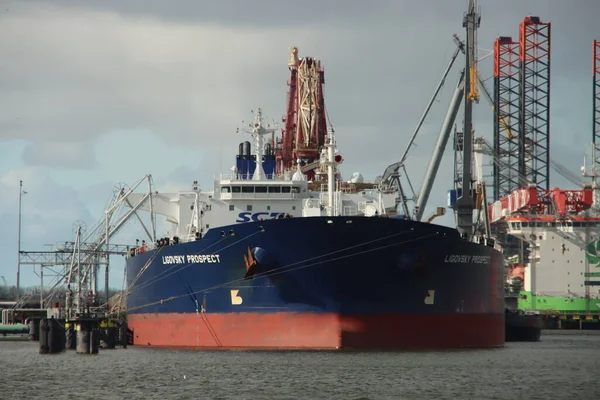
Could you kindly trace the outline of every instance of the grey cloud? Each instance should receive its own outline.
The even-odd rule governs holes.
[[[188,0],[166,1],[157,0],[127,1],[112,0],[100,1],[54,0],[51,4],[41,0],[37,0],[27,8],[39,8],[58,7],[72,11],[91,10],[116,13],[128,18],[153,18],[169,21],[192,23],[218,23],[237,26],[266,27],[278,27],[301,26],[320,24],[328,24],[332,21],[351,21],[355,24],[363,24],[381,18],[383,10],[392,9],[397,2],[393,0],[381,0],[371,3],[359,1],[337,0],[322,1],[316,0],[305,0],[301,4],[288,0],[255,0],[250,2],[231,0],[210,1],[204,0]],[[356,21],[356,16],[360,16],[361,20]]]
[[[7,41],[2,45],[13,61],[3,65],[2,87],[15,87],[4,94],[12,100],[3,108],[2,133],[4,137],[53,140],[74,140],[87,137],[95,137],[113,129],[147,128],[170,140],[205,144],[215,143],[215,132],[229,131],[243,116],[243,112],[258,105],[264,105],[265,110],[275,117],[283,114],[287,75],[285,66],[289,44],[299,44],[303,56],[312,47],[311,55],[332,54],[323,63],[341,66],[327,73],[327,81],[334,84],[326,88],[331,110],[338,105],[341,110],[367,106],[368,112],[355,114],[368,121],[348,119],[347,123],[386,123],[383,117],[388,110],[375,104],[383,99],[395,97],[395,92],[389,82],[367,79],[371,76],[390,73],[398,51],[387,52],[377,57],[378,49],[368,45],[374,41],[380,42],[386,36],[386,32],[357,33],[343,28],[306,32],[299,30],[272,31],[264,33],[161,25],[147,22],[130,25],[124,20],[112,17],[93,15],[85,18],[53,14],[45,21],[30,16],[18,18],[3,25],[7,36],[34,36],[26,41]],[[218,35],[218,42],[205,42],[206,34]],[[28,32],[27,24],[36,26],[36,32]],[[74,31],[80,31],[79,36],[70,35]]]
[[[451,20],[460,20],[469,0],[442,1],[436,0],[379,0],[368,2],[357,0],[304,0],[301,4],[291,0],[254,0],[250,2],[241,2],[237,0],[221,0],[217,2],[205,0],[87,0],[54,0],[50,2],[43,0],[31,0],[23,3],[12,2],[10,9],[16,13],[37,10],[60,9],[64,12],[96,11],[116,14],[135,20],[142,18],[148,18],[192,24],[212,23],[259,29],[265,27],[290,27],[318,25],[325,26],[350,24],[356,29],[371,29],[384,25],[399,26],[410,20],[423,22],[419,30],[415,31],[411,37],[400,38],[401,40],[412,39],[416,36],[435,36],[435,31],[439,24]],[[600,7],[595,0],[579,0],[575,3],[558,0],[505,0],[501,2],[493,0],[478,0],[484,23],[491,26],[491,22],[497,21],[507,26],[507,20],[515,16],[519,20],[526,15],[539,15],[554,19],[559,15],[569,22],[570,29],[576,30],[589,25],[580,23],[582,18],[590,19],[596,17],[591,11]]]
[[[0,252],[3,256],[0,263],[0,275],[4,275],[6,279],[13,282],[16,271],[16,253],[18,214],[19,180],[24,180],[24,189],[27,193],[22,200],[22,250],[42,250],[45,244],[55,244],[61,241],[73,240],[72,225],[75,220],[83,220],[88,221],[92,218],[85,205],[78,197],[76,190],[71,187],[59,184],[42,170],[29,168],[24,170],[7,172],[0,176],[0,243]],[[31,266],[23,266],[24,284],[36,284],[39,279],[32,274]]]
[[[23,160],[30,165],[71,168],[80,169],[91,169],[97,165],[92,144],[84,142],[64,142],[52,141],[50,142],[35,142],[26,146],[23,153]]]
[[[233,134],[235,127],[255,106],[262,106],[268,116],[278,119],[284,113],[287,73],[287,53],[290,45],[299,45],[301,56],[311,55],[323,60],[326,72],[326,104],[346,159],[344,172],[362,171],[366,178],[374,176],[399,157],[453,50],[451,33],[456,32],[464,38],[462,18],[466,2],[415,1],[353,2],[312,2],[256,1],[251,3],[229,2],[141,2],[109,1],[87,2],[59,0],[51,2],[13,2],[0,27],[0,138],[26,138],[36,144],[54,141],[84,141],[118,129],[149,129],[168,143],[183,144],[216,153],[223,142],[224,157],[234,154],[238,138]],[[482,9],[482,24],[479,36],[479,47],[491,49],[496,35],[518,35],[518,25],[524,16],[532,13],[553,22],[553,82],[568,74],[586,86],[589,80],[590,43],[595,32],[598,2],[592,0],[573,3],[540,1],[499,2],[488,0],[479,2]],[[459,65],[450,74],[440,102],[435,105],[409,161],[417,178],[423,174],[458,74]],[[476,112],[477,132],[491,138],[491,111],[483,99]],[[451,185],[449,170],[451,155],[446,155],[437,198]],[[571,118],[577,103],[560,105],[561,111],[553,121]],[[492,75],[490,58],[480,66],[483,77]]]

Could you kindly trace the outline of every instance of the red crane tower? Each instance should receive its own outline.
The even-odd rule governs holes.
[[[324,71],[320,61],[311,57],[299,58],[297,47],[291,47],[289,65],[290,75],[286,114],[283,119],[285,127],[282,131],[282,138],[276,142],[275,151],[278,175],[292,168],[298,159],[308,180],[314,180],[315,170],[318,166],[321,150],[324,145],[327,132],[325,104],[323,95]]]
[[[520,90],[519,74],[520,70],[519,43],[513,41],[512,37],[498,37],[494,44],[494,152],[498,158],[498,162],[494,163],[494,200],[498,200],[520,187],[519,174],[519,144]]]
[[[600,94],[600,41],[594,39],[593,44],[593,126],[593,140],[595,151],[595,156],[594,165],[596,169],[596,172],[600,172]]]
[[[519,160],[519,175],[522,183],[518,186],[524,187],[528,182],[535,183],[540,189],[549,189],[550,173],[550,165],[549,161],[550,147],[550,48],[551,41],[550,34],[551,24],[542,22],[540,18],[535,16],[528,16],[520,24],[519,48],[520,54],[520,97]]]

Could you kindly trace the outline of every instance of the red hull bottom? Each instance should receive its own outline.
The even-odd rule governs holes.
[[[425,348],[429,349],[456,348],[486,348],[503,346],[505,342],[504,313],[491,315],[478,314],[426,315],[397,314],[387,315],[342,315],[333,313],[319,314],[276,313],[268,314],[257,313],[205,314],[173,314],[133,314],[128,317],[129,328],[133,330],[134,345],[139,346],[246,349],[404,349]]]

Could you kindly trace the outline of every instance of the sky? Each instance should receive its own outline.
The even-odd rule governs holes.
[[[93,1],[75,0],[29,1],[0,0],[0,263],[0,273],[10,285],[16,283],[19,183],[22,179],[27,194],[22,197],[22,250],[46,250],[50,244],[74,240],[73,226],[76,220],[92,226],[101,219],[115,187],[152,173],[156,191],[186,190],[194,179],[204,188],[211,187],[213,176],[233,166],[238,143],[249,138],[235,129],[252,117],[251,110],[261,106],[266,117],[279,122],[285,111],[290,46],[298,46],[300,57],[311,56],[321,60],[325,69],[325,100],[331,124],[335,127],[339,149],[345,158],[341,173],[347,177],[357,171],[370,181],[400,157],[454,50],[453,33],[465,38],[462,22],[467,0],[370,0],[305,0],[301,3],[283,0],[223,1],[185,0],[113,0]],[[481,23],[478,40],[480,58],[490,54],[496,36],[518,36],[519,23],[530,14],[552,23],[551,132],[551,156],[577,174],[586,155],[590,153],[592,110],[591,43],[600,37],[597,27],[600,4],[597,0],[562,1],[558,0],[480,0]],[[407,167],[413,184],[419,188],[460,71],[456,63],[408,158]],[[452,152],[448,146],[425,215],[446,204],[446,191],[452,187]],[[493,125],[490,106],[483,98],[475,108],[475,133],[491,141]],[[130,243],[140,236],[141,229],[132,223],[112,243]],[[124,261],[117,257],[111,267],[111,286],[120,288]],[[35,285],[40,281],[31,265],[22,267],[21,286]],[[480,62],[480,73],[484,79],[492,77],[491,56]],[[551,186],[574,186],[552,172]],[[450,225],[453,221],[450,213],[435,222]]]

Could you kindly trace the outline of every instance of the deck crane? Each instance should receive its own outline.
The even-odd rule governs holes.
[[[463,25],[467,31],[467,40],[465,45],[455,34],[454,39],[457,47],[446,70],[436,90],[419,121],[415,130],[399,162],[391,165],[386,169],[382,178],[382,183],[391,183],[398,191],[397,207],[401,207],[406,217],[421,221],[438,169],[461,103],[464,99],[464,122],[465,126],[462,164],[464,173],[461,181],[457,186],[459,197],[455,205],[459,230],[463,233],[471,234],[473,230],[473,210],[474,204],[471,188],[471,169],[472,103],[479,101],[479,94],[477,86],[477,67],[475,52],[476,46],[476,30],[479,25],[480,18],[476,11],[476,4],[475,0],[470,0],[468,11],[464,18]],[[428,168],[419,194],[416,198],[415,208],[412,216],[409,211],[406,197],[400,181],[400,168],[406,174],[405,161],[422,124],[446,79],[450,69],[461,51],[465,56],[465,68],[462,70],[445,119],[443,124]],[[463,194],[460,189],[464,187],[468,189]],[[413,185],[408,181],[411,191]],[[435,216],[443,214],[438,211]]]
[[[473,233],[473,210],[475,205],[472,189],[472,104],[479,101],[479,94],[477,82],[476,31],[480,23],[480,17],[477,13],[476,0],[469,0],[468,11],[464,16],[463,25],[466,29],[467,39],[465,44],[454,34],[454,40],[457,47],[441,80],[418,123],[400,160],[386,168],[381,183],[397,190],[398,195],[396,208],[401,207],[406,218],[412,218],[421,221],[438,169],[461,103],[464,99],[464,120],[463,143],[460,150],[463,154],[462,161],[462,175],[459,183],[455,181],[458,197],[454,206],[457,218],[457,227],[461,233],[469,235]],[[419,194],[416,198],[415,210],[411,215],[400,179],[400,169],[406,174],[405,161],[418,133],[450,70],[456,59],[461,51],[465,56],[465,66],[461,73],[442,127]],[[436,216],[444,214],[438,209],[435,215],[427,220],[429,222]],[[408,183],[414,195],[413,186],[407,176]]]
[[[459,39],[457,35],[454,35],[454,40],[457,47],[454,52],[433,95],[429,101],[399,161],[387,167],[382,177],[381,183],[390,187],[396,190],[398,194],[396,207],[401,207],[405,217],[420,220],[430,193],[433,182],[449,136],[449,130],[446,134],[447,126],[452,127],[462,98],[463,90],[462,82],[463,78],[462,72],[450,107],[436,146],[434,157],[431,162],[423,184],[419,196],[415,196],[414,189],[406,171],[406,167],[405,162],[417,136],[432,106],[445,83],[448,75],[458,56],[462,51],[464,54],[464,43]],[[413,195],[411,199],[406,197],[400,178],[400,169],[406,178],[410,189]],[[413,200],[418,200],[413,215],[411,215],[408,205],[408,200]]]
[[[457,227],[461,234],[471,235],[473,232],[473,214],[474,202],[471,187],[472,179],[471,175],[472,153],[472,110],[473,102],[478,102],[479,98],[476,79],[477,73],[476,42],[476,32],[480,22],[480,17],[476,9],[476,0],[469,0],[469,6],[464,18],[463,25],[466,29],[466,43],[465,66],[465,84],[464,91],[465,95],[464,104],[463,137],[462,180],[457,187],[457,200],[454,206],[456,212],[457,222]]]

